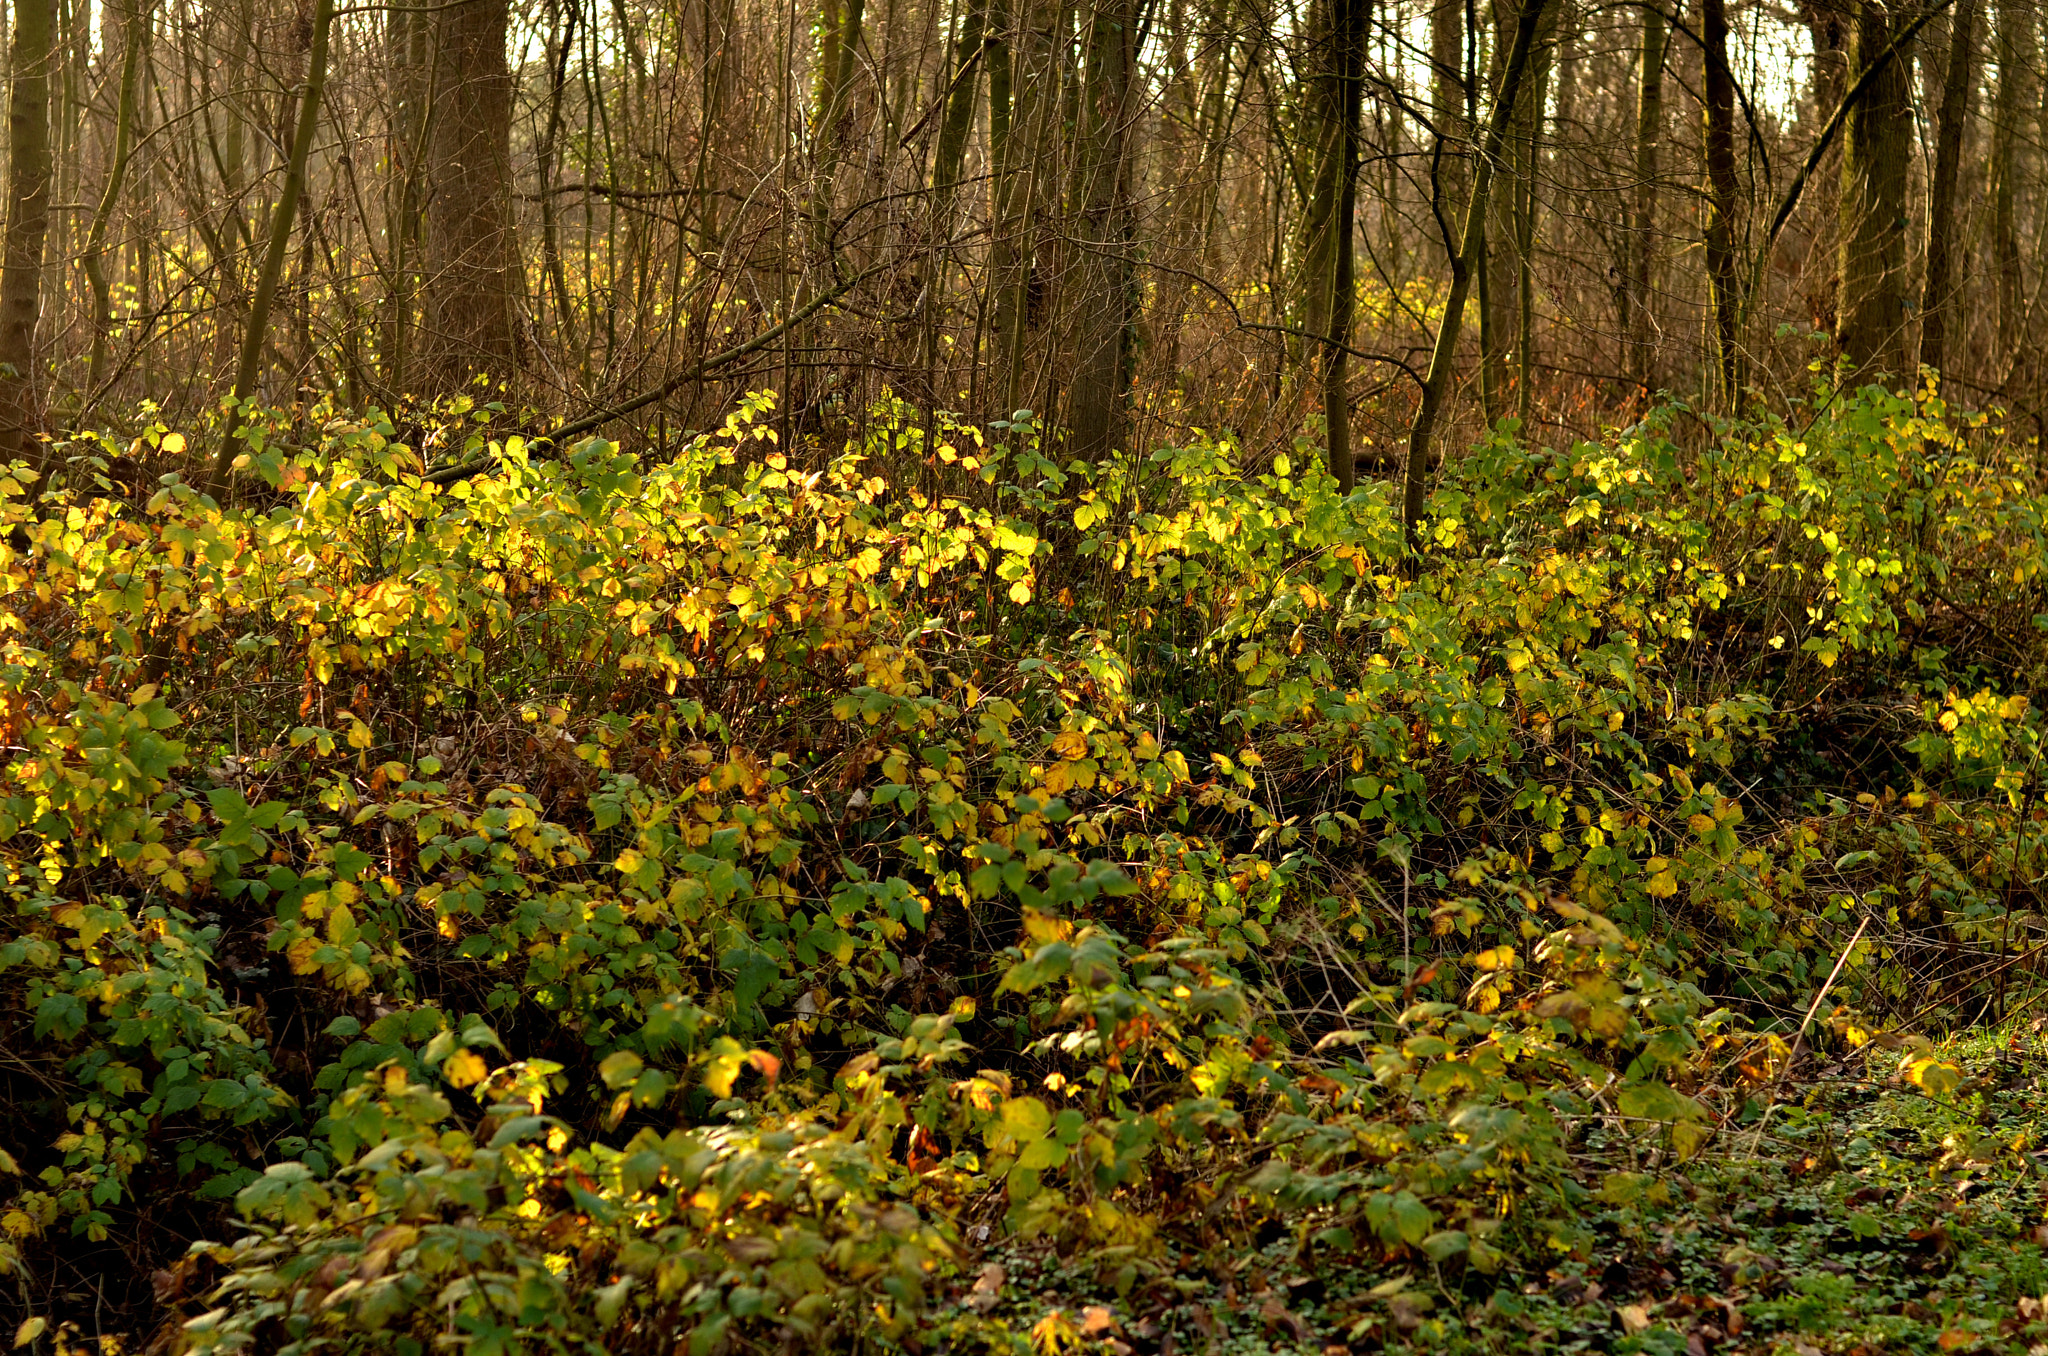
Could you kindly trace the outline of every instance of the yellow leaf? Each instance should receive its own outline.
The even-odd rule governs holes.
[[[1963,1073],[1958,1065],[1931,1055],[1909,1053],[1903,1065],[1903,1074],[1907,1081],[1933,1097],[1946,1097],[1963,1083]]]
[[[483,1060],[472,1050],[464,1049],[458,1051],[448,1059],[443,1068],[443,1075],[451,1085],[458,1088],[466,1088],[483,1080],[487,1075],[488,1069]]]
[[[186,450],[187,440],[182,433],[172,432],[164,435],[161,442],[161,450],[166,454],[174,456],[182,454]]]
[[[1088,741],[1086,735],[1078,731],[1067,730],[1061,732],[1053,737],[1051,744],[1053,751],[1063,758],[1070,759],[1084,758],[1088,752]]]
[[[1672,1123],[1670,1131],[1672,1147],[1677,1157],[1682,1161],[1690,1160],[1697,1155],[1711,1137],[1711,1130],[1697,1121],[1682,1120]]]

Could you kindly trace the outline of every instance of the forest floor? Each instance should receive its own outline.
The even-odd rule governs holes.
[[[1574,1175],[1560,1204],[1584,1231],[1541,1272],[1506,1269],[1492,1276],[1420,1262],[1386,1273],[1360,1269],[1352,1257],[1320,1257],[1290,1234],[1253,1252],[1192,1242],[1141,1267],[1060,1257],[1048,1249],[990,1246],[949,1309],[1006,1321],[1040,1350],[1094,1350],[1121,1356],[1262,1356],[1285,1352],[1509,1353],[1526,1351],[1644,1353],[1648,1356],[1873,1356],[1883,1353],[2048,1352],[2048,1048],[2041,1019],[2024,1020],[1976,1032],[1949,1049],[1969,1080],[1947,1100],[1899,1088],[1879,1062],[1852,1058],[1790,1081],[1766,1127],[1739,1122],[1679,1173],[1657,1172],[1628,1137],[1592,1131],[1573,1147]]]

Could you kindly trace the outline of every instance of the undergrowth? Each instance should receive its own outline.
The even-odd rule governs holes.
[[[202,1352],[882,1349],[1234,1351],[1329,1344],[1675,1351],[2038,1341],[2040,1202],[2015,1185],[1965,1209],[1968,1181],[2034,1171],[2025,1119],[1949,1036],[2022,1026],[2040,990],[2042,539],[2048,495],[2027,448],[1939,400],[1819,386],[1789,417],[1716,424],[1671,407],[1597,445],[1536,449],[1507,424],[1441,477],[1421,559],[1406,558],[1387,486],[1342,497],[1309,456],[1247,467],[1224,435],[1093,466],[1057,464],[1029,419],[978,430],[900,408],[861,446],[779,450],[761,396],[659,465],[598,439],[543,457],[478,414],[435,435],[485,470],[440,478],[387,422],[328,410],[304,446],[258,434],[225,509],[175,475],[131,494],[81,445],[57,487],[0,478],[0,732],[8,749],[0,823],[10,927],[0,950],[0,1281],[26,1344]],[[122,456],[172,465],[184,437],[156,427]],[[1923,1163],[1887,1140],[1939,1125],[1947,1146]],[[1843,1266],[1897,1285],[1844,1299]]]

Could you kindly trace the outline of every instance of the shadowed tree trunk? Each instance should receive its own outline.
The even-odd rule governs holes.
[[[479,371],[501,380],[510,376],[515,358],[515,301],[518,278],[511,208],[510,130],[513,88],[506,57],[508,0],[460,0],[440,13],[436,37],[426,213],[423,355],[443,390],[457,388]]]
[[[1838,267],[1838,341],[1854,366],[1870,374],[1899,374],[1905,370],[1907,179],[1912,129],[1907,53],[1888,49],[1905,23],[1898,7],[1883,0],[1860,0],[1849,26],[1849,67],[1859,80],[1871,63],[1882,63],[1863,95],[1848,112],[1842,151]]]
[[[1948,312],[1957,289],[1953,244],[1957,214],[1956,198],[1965,133],[1970,114],[1970,94],[1974,76],[1977,0],[1959,0],[1951,22],[1948,59],[1941,101],[1934,168],[1931,182],[1925,282],[1919,364],[1941,372],[1947,364]]]
[[[112,322],[111,288],[106,268],[107,238],[113,217],[119,205],[130,160],[137,106],[137,85],[144,49],[144,40],[153,15],[145,2],[127,10],[111,3],[106,6],[106,26],[120,42],[119,84],[114,119],[111,165],[81,253],[81,264],[89,285],[93,309],[91,346],[85,391],[89,394],[98,389],[104,373],[107,343]]]
[[[218,498],[225,494],[242,439],[240,433],[242,405],[254,393],[271,315],[306,178],[306,168],[317,126],[326,73],[333,0],[316,0],[305,79],[299,99],[295,132],[288,151],[284,181],[269,224],[266,247],[241,344],[238,365],[221,445],[210,471],[207,489]]]
[[[1455,354],[1474,268],[1485,247],[1485,223],[1493,174],[1521,91],[1538,27],[1548,0],[1521,0],[1521,9],[1483,141],[1476,156],[1461,246],[1451,265],[1451,285],[1432,350],[1431,359],[1410,432],[1403,501],[1404,538],[1410,553],[1419,550],[1421,518],[1435,431],[1454,376]]]
[[[35,349],[42,298],[43,255],[49,220],[49,194],[52,171],[49,79],[56,59],[57,0],[15,0],[11,78],[9,88],[9,174],[4,249],[0,257],[0,456],[43,461],[33,437],[41,424],[35,375]]]
[[[1431,87],[1432,114],[1444,151],[1436,170],[1442,212],[1451,229],[1445,244],[1447,260],[1460,248],[1456,233],[1466,207],[1466,149],[1462,144],[1469,136],[1466,114],[1468,103],[1464,62],[1465,14],[1462,0],[1435,0],[1429,11],[1430,25],[1432,80]]]
[[[2011,363],[2023,321],[2023,296],[2017,201],[2017,148],[2025,130],[2019,125],[2031,101],[2027,95],[2031,82],[2028,58],[2032,50],[2028,15],[2011,0],[2000,0],[1996,11],[1994,48],[1998,69],[1998,83],[1993,108],[1989,162],[1992,264],[1996,287],[1997,339],[2002,361]]]
[[[1708,184],[1708,217],[1704,245],[1713,314],[1713,341],[1719,404],[1732,412],[1738,400],[1743,379],[1738,352],[1737,317],[1741,309],[1735,260],[1734,215],[1738,190],[1734,143],[1734,85],[1728,59],[1729,28],[1725,0],[1702,0],[1701,18],[1704,59],[1703,86],[1703,151]],[[1901,158],[1899,192],[1905,191]]]
[[[1509,351],[1519,333],[1519,308],[1524,242],[1533,207],[1531,188],[1536,131],[1543,118],[1551,44],[1560,3],[1546,4],[1500,152],[1504,158],[1495,173],[1506,173],[1510,181],[1492,194],[1483,255],[1477,263],[1481,321],[1482,403],[1489,423],[1505,414]],[[1516,0],[1493,0],[1492,83],[1500,88],[1519,13]]]
[[[1348,393],[1348,354],[1355,288],[1354,237],[1365,40],[1369,0],[1323,0],[1315,17],[1312,98],[1319,143],[1306,240],[1309,305],[1306,310],[1309,332],[1325,337],[1319,353],[1328,466],[1346,494],[1355,484]]]
[[[1075,197],[1080,206],[1078,272],[1084,281],[1076,299],[1076,347],[1070,422],[1074,454],[1094,461],[1121,445],[1129,367],[1129,335],[1132,317],[1128,184],[1130,145],[1132,138],[1136,11],[1134,0],[1096,0],[1088,37],[1087,66],[1080,115],[1083,131],[1077,151]]]
[[[1663,83],[1667,41],[1666,17],[1655,2],[1643,7],[1641,42],[1638,55],[1634,169],[1633,218],[1623,319],[1630,339],[1630,375],[1646,391],[1653,386],[1653,320],[1651,301],[1660,144],[1663,131]]]

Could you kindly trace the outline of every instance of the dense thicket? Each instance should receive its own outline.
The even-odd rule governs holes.
[[[5,8],[8,118],[0,275],[0,1330],[35,1352],[860,1352],[1677,1351],[2048,1350],[2035,1011],[2048,944],[2043,585],[2048,13],[1997,1],[1626,4],[1213,0],[505,1],[19,0]]]

